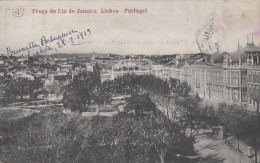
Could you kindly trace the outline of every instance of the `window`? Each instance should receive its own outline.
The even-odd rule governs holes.
[[[230,84],[230,75],[231,74],[227,73],[227,84]]]
[[[217,96],[220,96],[220,89],[221,88],[217,87]]]
[[[210,74],[210,73],[208,73],[207,78],[209,82],[211,77]]]
[[[255,92],[256,91],[255,93],[257,97],[260,97],[260,90],[259,86],[256,86]]]
[[[219,82],[220,77],[219,73],[217,73],[217,77],[216,81]]]
[[[251,73],[249,71],[248,77],[248,81],[251,82]]]
[[[242,91],[241,95],[242,97],[242,101],[246,101],[247,100],[246,97],[246,89],[243,88]]]
[[[239,99],[238,90],[233,90],[233,101],[238,101]]]
[[[246,80],[246,74],[243,74],[242,77],[242,84],[246,84],[247,82],[246,83],[247,78]]]
[[[224,90],[225,89],[221,88],[221,95],[222,99],[224,95]]]
[[[238,84],[238,75],[234,74],[233,77],[233,84]]]

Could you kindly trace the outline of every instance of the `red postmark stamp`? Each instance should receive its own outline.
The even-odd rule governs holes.
[[[12,9],[14,10],[12,11],[14,16],[17,17],[22,17],[24,14],[24,7],[22,6],[16,6]]]

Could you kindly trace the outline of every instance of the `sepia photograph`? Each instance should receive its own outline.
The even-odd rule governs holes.
[[[0,154],[0,163],[260,163],[260,6],[260,1],[256,0],[77,0],[36,1],[32,0],[0,0]]]

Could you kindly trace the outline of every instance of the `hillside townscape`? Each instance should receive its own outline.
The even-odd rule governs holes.
[[[258,162],[260,139],[259,113],[260,91],[260,48],[252,41],[243,46],[238,45],[237,52],[216,52],[212,54],[180,54],[158,55],[123,55],[94,53],[90,54],[57,54],[42,56],[0,56],[0,162],[15,163],[56,162],[69,163],[73,162],[96,163],[186,163],[190,162],[195,163],[239,162],[244,163]]]

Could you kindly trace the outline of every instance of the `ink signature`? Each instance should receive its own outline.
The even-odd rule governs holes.
[[[6,54],[9,55],[16,55],[21,54],[26,55],[36,55],[47,54],[50,52],[55,50],[57,54],[57,49],[63,48],[63,47],[71,45],[73,46],[77,46],[85,43],[86,40],[90,37],[91,33],[90,29],[88,29],[83,31],[71,30],[67,32],[56,35],[43,36],[37,41],[33,41],[29,43],[25,46],[17,49],[12,49],[10,46],[6,47]]]

